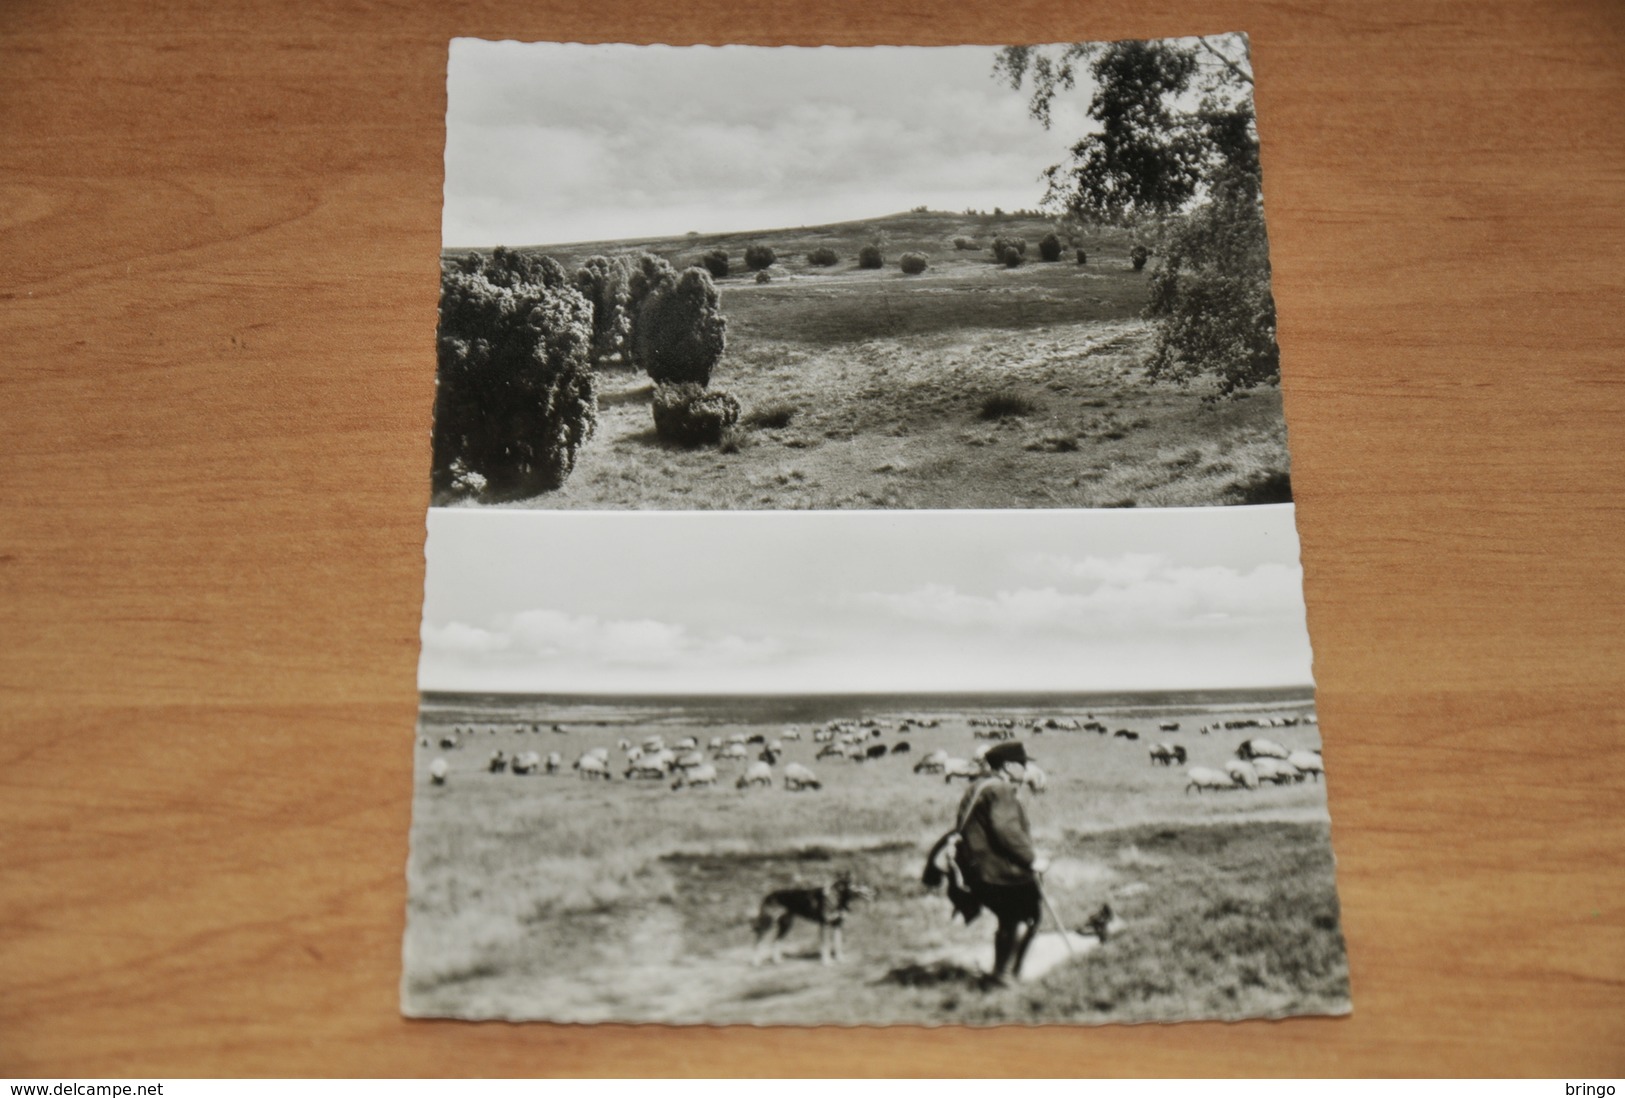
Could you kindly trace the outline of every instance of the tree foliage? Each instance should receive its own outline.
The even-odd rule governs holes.
[[[643,255],[629,277],[631,323],[628,344],[633,362],[656,382],[709,384],[711,372],[725,349],[726,321],[720,309],[720,297],[708,271],[694,266],[678,273],[669,263],[653,255]]]
[[[1000,52],[994,70],[1017,90],[1032,82],[1031,115],[1048,127],[1056,95],[1074,89],[1086,75],[1093,88],[1087,114],[1099,129],[1072,145],[1069,160],[1048,169],[1046,205],[1061,218],[1082,223],[1125,225],[1154,241],[1161,262],[1151,276],[1148,315],[1158,323],[1151,374],[1183,383],[1211,376],[1221,395],[1278,381],[1278,355],[1263,214],[1257,138],[1245,37],[1227,37],[1140,42],[1078,43],[1051,50],[1040,47],[1011,47]]]
[[[627,341],[630,329],[630,265],[625,259],[595,256],[585,260],[574,276],[576,288],[588,299],[593,311],[593,333],[591,357],[594,366],[599,368],[626,361]]]
[[[594,334],[592,305],[571,283],[557,262],[499,248],[489,257],[473,252],[444,264],[438,336],[438,366],[433,440],[432,489],[438,501],[474,494],[489,499],[520,498],[560,487],[572,471],[578,451],[595,429],[597,408],[591,357]]]

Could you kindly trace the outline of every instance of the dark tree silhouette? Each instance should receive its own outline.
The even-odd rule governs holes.
[[[499,248],[489,257],[474,252],[444,263],[438,337],[438,363],[432,455],[432,491],[439,502],[472,495],[489,500],[520,498],[560,487],[572,471],[578,451],[595,429],[597,407],[590,353],[594,335],[592,306],[556,262]]]

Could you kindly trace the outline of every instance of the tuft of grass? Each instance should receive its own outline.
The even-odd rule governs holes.
[[[1032,452],[1051,453],[1069,453],[1079,450],[1077,437],[1061,434],[1048,434],[1025,443],[1024,449]]]
[[[755,409],[744,418],[745,426],[756,429],[782,429],[790,424],[799,411],[795,405],[785,402],[778,402]]]
[[[982,400],[978,414],[981,420],[992,420],[1027,417],[1036,413],[1039,409],[1038,404],[1025,395],[1011,391],[1000,391],[987,396]]]

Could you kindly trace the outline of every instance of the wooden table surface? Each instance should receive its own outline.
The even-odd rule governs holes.
[[[11,0],[0,6],[0,638],[0,1076],[584,1074],[1541,1075],[1625,1075],[1625,376],[1625,8],[1616,3],[1029,2],[958,7],[893,0],[726,0],[322,5]],[[402,1021],[397,1012],[436,305],[446,46],[451,36],[819,44],[1003,42],[1164,36],[1251,31],[1298,510],[1355,1008],[1350,1019],[1141,1027],[859,1030],[505,1026]]]

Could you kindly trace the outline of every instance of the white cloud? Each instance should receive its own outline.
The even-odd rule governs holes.
[[[1069,574],[1090,584],[1091,590],[1067,591],[1054,586],[1010,588],[987,595],[966,594],[941,584],[929,584],[901,593],[868,592],[851,596],[852,603],[915,622],[952,628],[1012,631],[1053,630],[1086,633],[1113,631],[1141,634],[1170,629],[1197,629],[1229,621],[1302,620],[1301,569],[1270,563],[1245,571],[1225,567],[1161,567],[1156,557],[1137,555],[1110,561],[1091,558],[1076,562]]]
[[[469,654],[498,652],[508,648],[510,642],[507,636],[457,622],[452,622],[439,626],[434,626],[425,621],[421,627],[421,639],[424,650],[448,654]]]
[[[682,625],[650,619],[608,619],[538,608],[514,614],[499,625],[486,628],[455,621],[438,627],[425,623],[421,630],[426,660],[470,660],[474,662],[571,663],[586,661],[596,664],[654,668],[712,663],[727,665],[747,664],[767,659],[780,650],[777,642],[722,633],[695,634]]]

